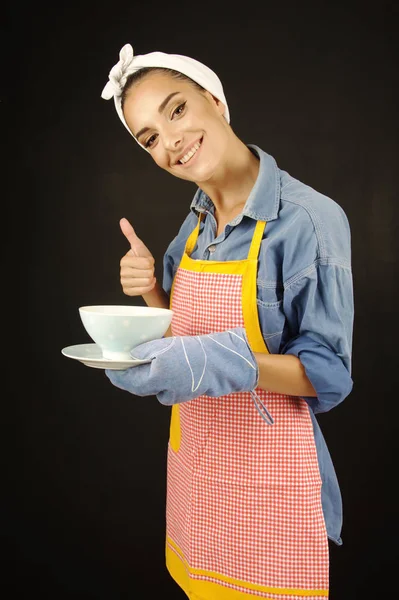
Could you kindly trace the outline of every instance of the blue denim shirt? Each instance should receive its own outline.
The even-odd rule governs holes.
[[[328,449],[315,414],[328,411],[346,398],[352,390],[351,363],[354,305],[351,263],[351,243],[349,223],[344,211],[336,202],[278,168],[274,158],[255,145],[247,144],[249,148],[260,160],[258,177],[241,213],[232,220],[218,237],[213,202],[201,189],[196,190],[189,213],[176,236],[169,245],[164,257],[163,289],[169,294],[175,274],[180,262],[187,238],[196,225],[199,211],[206,214],[192,255],[192,259],[211,260],[237,260],[246,259],[257,219],[267,221],[259,255],[257,279],[257,301],[259,320],[264,339],[270,353],[291,354],[299,357],[318,397],[305,397],[312,420],[322,482],[322,504],[328,536],[337,544],[341,545],[342,513],[342,501],[338,482]]]

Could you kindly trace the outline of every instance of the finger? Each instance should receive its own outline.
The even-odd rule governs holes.
[[[123,288],[123,292],[127,295],[132,296],[142,295],[147,293],[151,291],[154,288],[156,281],[155,279],[154,281],[150,286],[146,286],[137,288],[136,287],[132,288],[132,287]]]
[[[131,224],[126,218],[122,218],[119,223],[122,232],[127,239],[135,256],[152,256],[151,253],[142,241],[136,234]]]
[[[154,267],[155,261],[153,257],[142,257],[134,256],[129,253],[133,252],[130,250],[120,261],[120,266],[127,266],[132,268],[145,269],[153,269]]]
[[[120,276],[124,278],[134,280],[132,279],[146,278],[151,280],[154,276],[154,269],[139,269],[133,268],[125,265],[120,268]]]
[[[134,244],[135,241],[137,237],[133,228],[129,221],[125,218],[121,218],[120,221],[120,227],[122,232],[125,236],[131,245]]]
[[[128,288],[147,287],[153,284],[153,277],[148,277],[133,279],[130,277],[121,277],[120,280],[123,288]]]

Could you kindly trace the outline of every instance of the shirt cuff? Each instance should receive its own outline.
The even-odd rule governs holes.
[[[307,376],[311,382],[317,394],[317,397],[301,396],[309,405],[314,413],[322,413],[330,410],[342,402],[350,393],[353,387],[353,381],[348,371],[341,358],[331,350],[308,336],[303,335],[289,341],[283,349],[282,354],[290,354],[298,357],[304,367]]]

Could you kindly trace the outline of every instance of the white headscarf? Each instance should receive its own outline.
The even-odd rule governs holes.
[[[119,54],[120,60],[112,68],[109,74],[109,79],[102,92],[101,97],[107,100],[114,98],[116,110],[122,122],[141,147],[148,151],[134,136],[126,123],[121,106],[121,101],[122,91],[129,75],[145,67],[160,67],[172,69],[185,75],[200,85],[223,103],[225,107],[224,116],[227,122],[230,122],[229,110],[221,82],[217,75],[209,68],[200,62],[187,56],[160,52],[154,52],[143,55],[134,56],[133,49],[130,44],[126,44],[122,48]]]

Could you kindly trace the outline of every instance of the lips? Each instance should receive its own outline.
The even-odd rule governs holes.
[[[179,161],[190,152],[195,145],[195,144],[199,143],[200,147],[196,150],[195,155],[200,149],[202,144],[203,138],[204,137],[202,137],[197,140],[193,142],[185,148],[185,149],[179,156],[175,162],[175,166],[181,166],[183,167],[191,161],[194,155],[190,157],[190,158],[186,163],[182,163]]]

